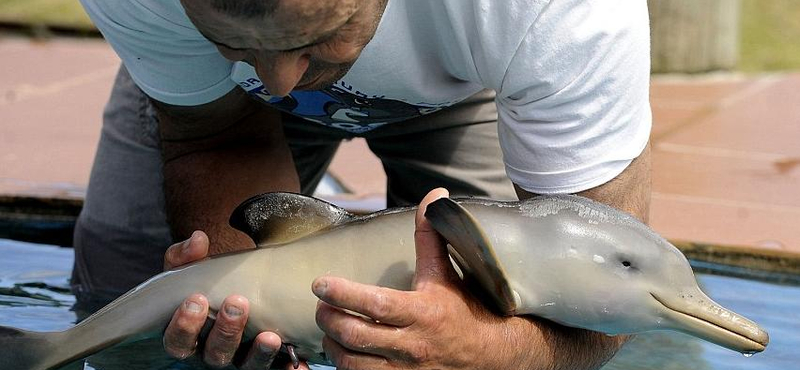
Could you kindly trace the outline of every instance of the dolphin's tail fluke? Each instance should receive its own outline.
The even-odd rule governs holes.
[[[29,370],[48,369],[67,364],[74,359],[65,358],[60,361],[54,360],[52,355],[56,352],[64,337],[61,332],[33,332],[7,327],[0,327],[0,369],[9,370]]]

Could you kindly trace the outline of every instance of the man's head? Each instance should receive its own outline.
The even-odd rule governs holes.
[[[257,73],[270,94],[284,96],[294,89],[310,90],[324,88],[344,76],[373,36],[388,0],[332,0],[328,1],[308,0],[180,0],[187,15],[200,32],[215,44],[225,58],[236,61],[244,61],[254,66]]]

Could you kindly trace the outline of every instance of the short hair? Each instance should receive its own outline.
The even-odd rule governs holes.
[[[272,15],[278,7],[280,0],[211,0],[211,4],[212,8],[223,13],[236,18],[243,18],[247,19],[256,18],[261,18]]]

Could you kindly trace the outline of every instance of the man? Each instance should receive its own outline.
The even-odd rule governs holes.
[[[502,198],[514,195],[505,171],[520,199],[539,193],[581,193],[646,219],[649,192],[649,47],[646,2],[445,0],[425,2],[350,0],[188,0],[112,2],[83,0],[84,7],[124,62],[110,100],[84,211],[76,229],[75,289],[80,301],[104,301],[158,271],[158,258],[171,236],[180,241],[166,251],[163,267],[170,268],[214,254],[252,247],[252,241],[227,226],[227,216],[239,202],[257,193],[280,190],[312,193],[340,140],[362,135],[383,162],[389,179],[388,204],[417,204],[429,190],[442,185],[455,194]],[[312,290],[319,296],[318,325],[326,332],[325,353],[341,368],[598,368],[620,347],[622,340],[529,318],[501,318],[488,313],[448,275],[440,243],[423,220],[417,220],[418,288],[412,295],[326,277],[316,281]],[[163,340],[167,352],[180,359],[197,352],[209,366],[230,365],[247,318],[247,297],[228,297],[201,349],[197,340],[209,307],[202,295],[193,295],[177,310]],[[254,368],[271,361],[281,342],[273,332],[259,334],[241,367]],[[368,325],[345,310],[381,319]],[[422,204],[445,194],[436,190]]]

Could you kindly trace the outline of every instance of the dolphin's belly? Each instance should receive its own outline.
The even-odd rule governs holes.
[[[245,295],[251,303],[248,330],[251,335],[264,330],[276,331],[284,341],[315,353],[322,352],[321,339],[323,334],[315,323],[315,312],[318,299],[311,291],[312,283],[317,277],[327,275],[341,277],[361,283],[405,290],[410,290],[415,267],[414,228],[414,213],[413,211],[376,218],[370,221],[325,233],[317,237],[310,237],[287,245],[259,250],[253,254],[258,255],[258,264],[247,263],[245,272],[230,275],[225,278],[231,280],[218,283],[226,289],[215,297],[220,302],[227,294],[236,293]],[[238,279],[249,279],[246,284]]]

